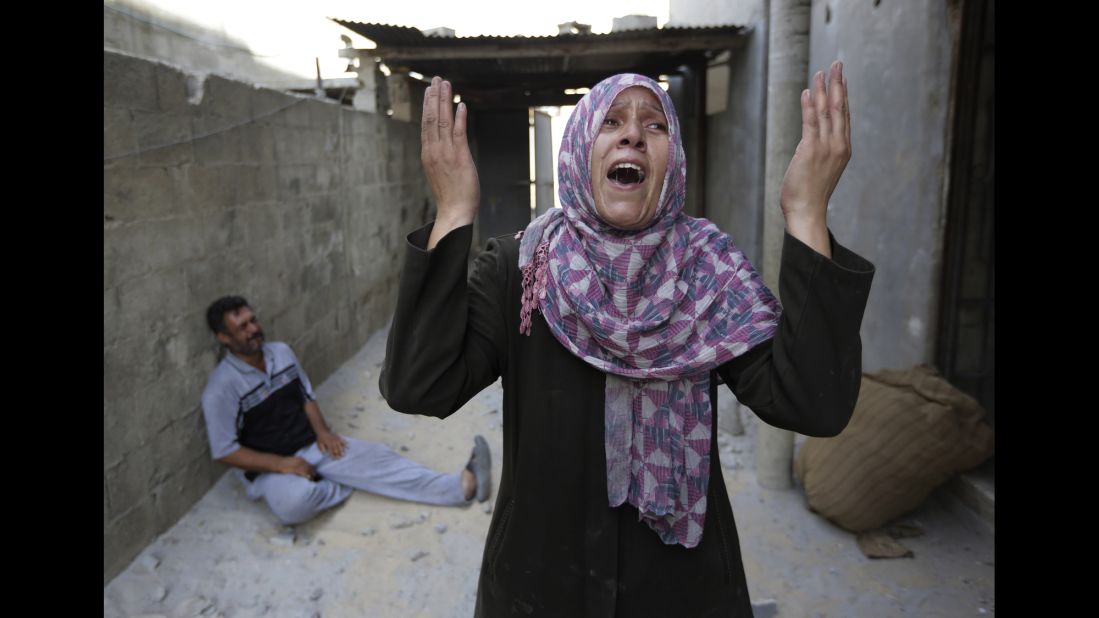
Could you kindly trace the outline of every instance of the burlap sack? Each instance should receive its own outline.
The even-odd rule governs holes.
[[[993,429],[984,421],[985,412],[974,399],[951,386],[932,366],[920,365],[907,370],[883,370],[874,374],[864,374],[857,403],[850,423],[839,436],[832,438],[808,438],[795,459],[794,470],[806,493],[809,508],[848,530],[858,532],[877,528],[919,506],[933,490],[959,472],[974,468],[992,455],[994,446]]]

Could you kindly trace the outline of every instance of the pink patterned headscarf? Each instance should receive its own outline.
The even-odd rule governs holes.
[[[772,337],[782,308],[744,256],[712,222],[684,215],[686,163],[678,119],[669,95],[650,77],[622,73],[598,83],[577,105],[566,126],[559,156],[559,194],[562,205],[533,220],[522,233],[519,264],[524,277],[520,332],[530,335],[532,312],[539,309],[556,340],[584,362],[606,373],[605,406],[605,440],[609,505],[615,508],[628,501],[665,543],[695,547],[701,539],[707,505],[712,419],[709,391],[710,371]],[[669,140],[668,166],[653,223],[641,231],[618,230],[599,219],[593,199],[590,156],[608,108],[620,92],[632,86],[646,87],[658,97],[666,114]]]

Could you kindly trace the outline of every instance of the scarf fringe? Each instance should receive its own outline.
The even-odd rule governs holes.
[[[520,333],[530,337],[532,323],[531,318],[533,311],[537,309],[538,303],[546,296],[546,276],[548,265],[548,258],[549,240],[547,239],[538,245],[530,262],[521,268],[522,276],[522,306],[520,314],[521,321],[519,329]]]

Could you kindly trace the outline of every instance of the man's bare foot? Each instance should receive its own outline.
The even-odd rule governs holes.
[[[463,490],[464,500],[471,500],[474,496],[476,488],[476,479],[473,473],[468,469],[463,469],[461,473],[461,483]]]

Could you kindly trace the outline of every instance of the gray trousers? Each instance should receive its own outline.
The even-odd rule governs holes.
[[[339,460],[323,454],[315,442],[294,454],[310,463],[323,479],[315,482],[297,475],[264,473],[250,482],[237,470],[250,499],[264,498],[272,511],[283,524],[290,525],[301,523],[344,501],[357,489],[397,499],[443,506],[458,506],[470,504],[464,497],[459,472],[448,474],[438,472],[401,456],[385,445],[366,442],[342,436],[348,445]]]

